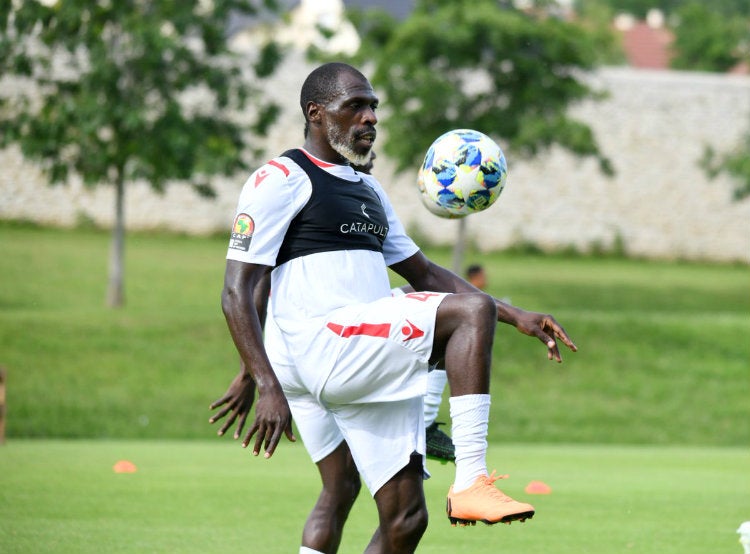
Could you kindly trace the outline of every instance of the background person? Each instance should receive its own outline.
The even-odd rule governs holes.
[[[485,290],[487,285],[487,277],[483,266],[479,264],[472,264],[467,267],[465,274],[466,280],[474,286],[482,290]]]

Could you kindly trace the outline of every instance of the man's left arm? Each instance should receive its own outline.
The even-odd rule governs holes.
[[[523,310],[495,298],[498,321],[504,323],[512,325],[522,333],[537,338],[544,343],[548,350],[548,359],[561,362],[562,358],[557,344],[558,339],[574,352],[578,349],[564,329],[551,315]],[[402,261],[391,265],[391,269],[406,279],[415,290],[456,293],[484,293],[479,289],[475,287],[459,276],[447,269],[432,262],[419,250],[418,252]]]

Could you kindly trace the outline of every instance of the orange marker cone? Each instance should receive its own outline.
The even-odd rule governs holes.
[[[114,464],[113,469],[115,473],[134,473],[137,471],[137,467],[131,462],[127,460],[120,460]]]
[[[531,481],[524,490],[528,494],[550,494],[552,491],[551,487],[545,483],[541,481]]]

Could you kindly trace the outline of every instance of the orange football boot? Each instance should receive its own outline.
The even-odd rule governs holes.
[[[533,517],[535,510],[530,504],[519,502],[511,498],[495,487],[494,481],[508,477],[507,475],[495,476],[495,470],[491,475],[478,477],[472,486],[455,494],[452,485],[448,494],[446,511],[452,525],[474,525],[479,520],[489,525],[500,522],[509,524],[513,521],[518,520],[522,522]]]

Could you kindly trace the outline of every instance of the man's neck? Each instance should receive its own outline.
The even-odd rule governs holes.
[[[341,155],[328,145],[322,146],[308,138],[305,142],[302,148],[310,155],[323,162],[335,165],[350,165],[348,160]]]

